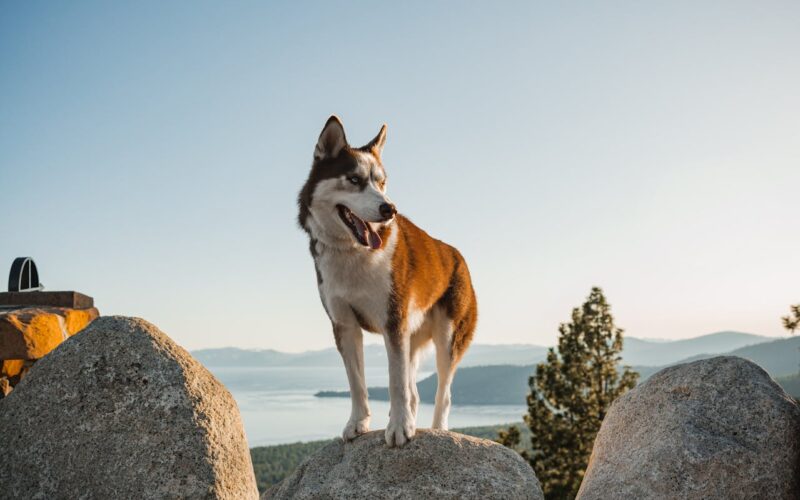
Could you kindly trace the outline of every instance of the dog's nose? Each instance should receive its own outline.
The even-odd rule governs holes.
[[[379,206],[379,211],[384,220],[388,220],[392,218],[397,212],[396,207],[392,204],[388,203],[384,203]]]

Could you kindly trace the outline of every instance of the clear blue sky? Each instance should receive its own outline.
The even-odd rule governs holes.
[[[638,337],[681,338],[727,329],[782,335],[779,318],[800,296],[800,3],[796,2],[480,2],[282,2],[4,2],[0,8],[0,264],[4,269],[16,255],[34,255],[48,289],[74,289],[92,294],[103,314],[137,315],[152,321],[187,348],[230,345],[295,350],[332,346],[332,336],[315,287],[315,277],[304,234],[295,226],[295,196],[306,177],[317,135],[329,114],[339,114],[353,143],[367,142],[385,121],[390,126],[385,154],[390,194],[402,212],[432,234],[460,248],[470,264],[481,308],[478,343],[554,343],[558,327],[595,284],[604,287],[620,326]]]

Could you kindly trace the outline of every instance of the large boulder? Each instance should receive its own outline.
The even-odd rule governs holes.
[[[0,402],[0,498],[139,498],[258,498],[253,469],[237,405],[227,389],[184,350],[154,326],[140,319],[120,317],[102,317],[37,363],[9,396]]]
[[[531,467],[515,452],[494,442],[445,431],[418,430],[416,437],[402,448],[386,448],[383,430],[370,432],[348,443],[337,439],[304,461],[294,473],[266,492],[262,498],[277,499],[301,498],[306,499],[417,499],[426,498],[449,499],[543,499],[542,491]]]
[[[583,500],[617,498],[679,498],[683,499],[740,498],[800,499],[800,408],[765,371],[753,363],[740,358],[724,356],[678,365],[664,369],[614,402],[596,439],[591,457],[578,497]]]

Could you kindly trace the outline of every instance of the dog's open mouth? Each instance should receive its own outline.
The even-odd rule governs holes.
[[[346,225],[349,227],[355,238],[361,245],[368,247],[374,250],[381,247],[382,241],[380,237],[369,222],[363,220],[357,216],[349,209],[340,203],[337,207],[339,215]]]

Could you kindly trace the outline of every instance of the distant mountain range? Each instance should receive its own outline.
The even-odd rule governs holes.
[[[298,353],[288,353],[272,350],[249,350],[230,347],[192,351],[192,355],[207,367],[338,367],[343,365],[339,352],[334,348]],[[461,367],[472,366],[505,364],[524,365],[532,364],[544,359],[548,348],[542,346],[518,344],[494,345],[476,344],[471,346],[462,362]],[[385,346],[371,344],[364,346],[365,365],[369,367],[387,366]],[[429,355],[422,360],[421,371],[433,371],[435,360]]]
[[[624,337],[624,346],[623,357],[624,363],[631,365],[659,366],[674,363],[695,356],[703,354],[713,355],[729,352],[743,347],[778,340],[774,337],[768,337],[732,331],[724,331],[687,339],[668,341],[655,341],[629,337]]]
[[[629,337],[624,338],[623,363],[634,366],[662,366],[696,356],[713,355],[729,352],[748,346],[766,343],[777,339],[746,333],[729,331],[715,333],[689,339],[670,341],[658,341]],[[322,367],[341,366],[342,361],[335,348],[297,353],[288,353],[272,350],[248,350],[230,347],[226,348],[197,350],[191,353],[206,366],[221,367]],[[525,344],[511,344],[499,345],[477,344],[471,346],[461,363],[461,367],[493,365],[531,365],[541,361],[546,357],[547,347]],[[365,366],[386,366],[386,353],[383,345],[365,345]],[[421,371],[434,371],[434,356],[428,355],[422,360]],[[789,355],[798,355],[795,349]]]
[[[528,382],[530,375],[534,373],[535,366],[496,365],[460,368],[454,379],[452,389],[452,404],[468,405],[493,404],[524,404],[529,391]],[[784,339],[774,340],[733,350],[723,354],[741,357],[752,361],[761,366],[784,387],[787,392],[796,397],[800,397],[800,376],[798,376],[800,356],[800,336]],[[711,357],[720,353],[697,355],[661,366],[632,366],[634,370],[640,373],[640,381],[645,380],[658,371],[670,365]],[[438,379],[435,374],[417,383],[421,402],[433,403]],[[370,399],[388,400],[388,388],[369,388]],[[316,394],[320,397],[349,397],[349,391],[323,391]],[[700,342],[696,344],[707,348],[719,345],[716,338],[713,342]]]
[[[673,363],[666,363],[661,366],[634,366],[644,379],[666,366],[680,362],[687,362],[712,357],[719,354],[723,354],[741,357],[752,361],[759,365],[774,378],[790,376],[796,374],[800,371],[800,336],[775,340],[771,339],[768,341],[743,347],[722,353],[703,353],[693,355]]]

